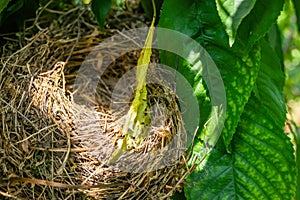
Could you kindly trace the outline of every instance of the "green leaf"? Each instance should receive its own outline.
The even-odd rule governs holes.
[[[255,43],[257,41],[264,37],[269,30],[273,24],[275,24],[280,12],[283,8],[284,0],[279,0],[275,1],[271,0],[265,0],[263,1],[257,1],[254,6],[250,13],[244,18],[239,27],[237,31],[237,38],[233,46],[234,51],[242,55],[246,55]]]
[[[300,133],[300,128],[299,126],[295,121],[291,120],[291,125],[290,123],[289,127],[291,130],[296,147],[296,152],[295,152],[297,172],[298,172],[297,179],[296,197],[295,199],[298,200],[300,199],[300,166]]]
[[[27,2],[24,0],[19,0],[15,2],[13,3],[15,4],[13,4],[7,8],[8,14],[9,15],[10,15],[18,11],[25,5],[26,5]]]
[[[0,1],[0,13],[6,8],[8,4],[11,0],[4,0]]]
[[[263,39],[261,42],[262,50],[262,55],[261,70],[259,74],[259,78],[257,80],[256,87],[259,89],[255,91],[255,96],[261,100],[261,104],[266,108],[268,113],[272,119],[282,127],[284,126],[285,118],[285,111],[286,113],[283,95],[283,88],[285,79],[284,70],[279,59],[275,50],[271,47],[269,43]],[[272,98],[275,100],[270,101]]]
[[[298,0],[292,0],[293,2],[296,14],[297,20],[298,31],[300,32],[300,1]]]
[[[159,26],[171,29],[176,30],[191,37],[201,44],[209,54],[217,66],[222,77],[225,86],[227,102],[227,108],[226,119],[222,135],[226,148],[230,150],[229,146],[241,115],[253,89],[259,69],[260,59],[260,47],[256,45],[251,50],[248,56],[242,56],[232,52],[228,42],[228,37],[221,22],[217,11],[215,1],[199,1],[189,0],[185,1],[177,0],[165,0],[162,8],[162,12],[160,18]],[[208,89],[203,79],[203,73],[206,73],[210,67],[198,68],[192,63],[188,63],[182,59],[176,59],[176,56],[167,52],[160,52],[160,58],[162,63],[175,68],[178,66],[178,71],[181,72],[193,87],[199,102],[201,119],[200,120],[200,130],[208,119],[211,109],[210,98],[215,98]],[[184,51],[190,51],[187,44],[178,44],[178,48],[186,49]],[[171,43],[167,40],[160,40],[158,34],[158,43]],[[189,9],[189,13],[184,11]]]
[[[257,44],[249,53],[249,55],[242,58],[229,54],[231,53],[220,49],[215,48],[210,50],[211,49],[205,48],[209,51],[220,70],[224,83],[226,91],[227,105],[227,109],[225,125],[222,133],[222,137],[224,141],[226,149],[230,152],[230,144],[237,127],[240,117],[244,110],[244,107],[248,101],[255,84],[259,69],[260,61],[261,57],[260,52],[260,48]]]
[[[201,31],[199,22],[201,21],[200,16],[198,12],[198,5],[192,0],[180,1],[182,0],[165,0],[162,7],[159,21],[158,26],[178,31],[190,37],[198,36],[198,32]],[[161,63],[176,69],[184,76],[194,89],[200,106],[200,125],[201,129],[207,120],[209,116],[211,107],[209,98],[207,93],[207,89],[200,73],[201,67],[197,68],[192,65],[185,60],[180,58],[176,55],[169,52],[160,51],[160,55]],[[169,40],[165,40],[164,37],[158,34],[158,46],[163,46],[168,44],[173,45],[175,44],[179,49],[183,49],[188,55],[190,50],[185,44],[177,43],[177,40],[170,42]],[[199,57],[194,59],[196,60],[200,58]],[[190,12],[186,12],[187,9]]]
[[[257,0],[216,0],[217,7],[219,15],[223,24],[225,25],[227,34],[228,34],[229,38],[229,43],[231,47],[233,45],[236,36],[236,32],[238,28],[238,27],[242,21],[250,12],[254,6],[256,1]]]
[[[277,55],[280,60],[282,66],[284,66],[283,50],[282,45],[281,37],[281,33],[277,24],[274,24],[269,31],[267,37],[271,47],[274,49]]]
[[[105,30],[104,29],[105,20],[111,7],[112,2],[110,1],[112,0],[92,0],[91,7],[92,11],[96,18],[98,22],[101,29],[101,30]]]
[[[291,199],[295,196],[296,178],[295,160],[293,154],[294,151],[290,140],[284,133],[283,128],[285,121],[285,112],[284,99],[282,93],[282,89],[284,81],[284,75],[281,64],[274,51],[266,41],[262,41],[262,63],[257,82],[257,93],[252,93],[248,103],[245,108],[232,143],[232,154],[224,154],[215,150],[206,161],[205,168],[201,166],[187,178],[188,184],[185,188],[187,199],[287,199]]]

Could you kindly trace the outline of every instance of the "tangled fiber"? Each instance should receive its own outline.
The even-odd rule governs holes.
[[[127,152],[113,165],[108,165],[107,160],[117,147],[116,142],[121,137],[120,132],[130,100],[134,88],[130,91],[113,91],[122,76],[134,68],[137,62],[139,51],[131,51],[119,57],[112,51],[105,54],[115,60],[103,73],[97,86],[96,97],[80,97],[83,102],[88,102],[91,106],[73,101],[79,90],[87,91],[92,78],[83,76],[78,89],[73,87],[80,67],[83,62],[90,63],[85,58],[97,45],[107,38],[123,30],[147,26],[146,18],[135,10],[129,11],[115,10],[109,19],[105,33],[100,31],[89,10],[80,6],[66,12],[54,11],[44,7],[40,8],[32,26],[26,28],[24,33],[19,33],[17,41],[12,35],[3,36],[5,43],[1,51],[0,88],[0,195],[18,199],[88,199],[169,199],[176,190],[181,190],[185,177],[192,171],[193,167],[189,168],[187,164],[186,149],[182,149],[186,135],[181,117],[176,95],[161,84],[151,84],[147,85],[148,95],[148,103],[152,108],[151,113],[153,117],[146,137],[138,147]],[[123,99],[127,97],[127,101],[122,103],[114,111],[111,106],[113,99]],[[167,158],[178,156],[178,162],[166,164]],[[158,79],[166,72],[156,72],[148,72]],[[126,43],[119,43],[117,47],[126,50]],[[128,76],[127,81],[134,82],[134,76]],[[103,54],[96,57],[99,61]],[[155,169],[150,166],[161,166]],[[98,67],[91,65],[90,69]],[[153,59],[157,59],[154,54]]]

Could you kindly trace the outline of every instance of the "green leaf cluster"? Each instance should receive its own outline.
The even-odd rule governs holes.
[[[285,77],[282,57],[281,42],[276,21],[284,5],[284,0],[272,1],[268,0],[264,1],[230,0],[203,1],[189,0],[185,1],[175,0],[164,0],[158,26],[182,32],[195,40],[204,47],[216,64],[221,74],[225,86],[227,102],[227,109],[226,118],[221,138],[204,163],[200,163],[196,170],[188,177],[185,189],[185,195],[187,199],[289,199],[295,198],[296,186],[296,167],[293,148],[289,138],[284,133],[283,129],[285,121],[285,101],[283,95],[283,89]],[[209,70],[209,66],[201,66],[204,68],[195,70],[193,64],[168,52],[160,51],[160,58],[162,63],[178,69],[186,78],[193,87],[199,103],[201,116],[200,129],[194,148],[194,154],[200,153],[203,148],[202,134],[205,130],[203,126],[206,122],[210,123],[211,98],[210,93],[201,73]],[[184,48],[189,51],[188,47],[183,44],[177,48]],[[160,43],[172,41],[158,41]]]

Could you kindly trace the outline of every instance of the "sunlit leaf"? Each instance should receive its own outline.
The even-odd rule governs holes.
[[[290,199],[294,197],[295,189],[295,164],[292,145],[283,131],[285,120],[285,106],[282,92],[284,80],[282,61],[278,57],[281,51],[278,51],[279,43],[277,32],[269,32],[284,4],[281,0],[274,3],[257,1],[253,8],[247,16],[243,18],[237,29],[234,45],[230,48],[228,35],[218,14],[215,2],[209,1],[198,1],[190,0],[182,2],[178,0],[165,0],[162,9],[159,26],[179,31],[191,37],[201,44],[214,60],[222,76],[226,90],[227,102],[227,109],[225,125],[222,135],[227,152],[217,147],[206,161],[200,164],[196,171],[187,179],[188,183],[185,189],[185,193],[188,199]],[[161,50],[160,54],[161,62],[177,69],[182,73],[194,88],[200,107],[201,117],[205,116],[200,125],[200,129],[209,117],[211,100],[210,93],[203,79],[204,68],[195,68],[194,63],[189,63],[173,54]],[[203,144],[199,138],[195,141],[194,156],[203,151]],[[189,51],[187,44],[182,44],[179,48]],[[158,36],[158,41],[163,44],[171,41],[160,41]],[[268,33],[268,42],[263,38]]]
[[[219,15],[223,24],[225,25],[227,34],[228,33],[230,46],[234,43],[236,35],[236,30],[237,32],[238,27],[245,16],[247,16],[250,12],[254,6],[256,0],[216,0],[217,7]]]
[[[283,129],[285,121],[285,112],[284,99],[281,91],[284,83],[284,74],[281,64],[274,51],[265,41],[262,41],[262,63],[257,82],[257,89],[258,93],[253,93],[245,108],[232,143],[232,154],[224,154],[215,150],[208,159],[205,168],[200,166],[188,179],[189,184],[185,188],[187,199],[287,199],[291,199],[295,196],[296,178],[295,160],[293,154],[294,151],[289,138],[284,134]]]
[[[171,29],[176,30],[189,36],[199,42],[210,55],[217,66],[222,77],[225,86],[227,102],[227,106],[225,126],[222,133],[222,137],[227,149],[230,150],[229,146],[241,115],[247,102],[255,83],[258,72],[260,61],[260,51],[259,46],[255,46],[248,55],[242,57],[238,54],[233,53],[230,48],[227,35],[218,15],[215,2],[211,1],[201,1],[201,2],[190,0],[182,2],[179,0],[174,1],[169,0],[165,0],[160,18],[159,26]],[[211,107],[209,98],[211,98],[210,93],[207,89],[203,79],[202,68],[199,69],[182,59],[178,59],[173,55],[167,52],[160,52],[161,63],[174,67],[178,66],[178,71],[181,72],[193,87],[199,102],[201,115],[200,130],[208,119],[210,113]],[[189,52],[189,50],[184,43],[177,47],[182,48]],[[163,43],[171,42],[165,40],[158,42]],[[189,12],[184,12],[184,10],[189,10]],[[174,61],[179,60],[177,64]]]
[[[265,0],[263,1],[256,1],[255,5],[251,11],[243,20],[238,28],[235,42],[233,45],[234,51],[238,53],[242,56],[248,53],[249,51],[255,43],[257,41],[263,37],[267,34],[269,30],[276,21],[280,13],[283,8],[284,0],[279,0],[275,1],[271,0]]]

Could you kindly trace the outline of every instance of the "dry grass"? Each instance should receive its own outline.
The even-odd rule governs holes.
[[[146,25],[144,16],[134,12],[122,11],[116,11],[107,24],[111,27],[106,33],[102,33],[88,10],[81,7],[77,7],[65,13],[40,8],[33,26],[27,28],[25,33],[21,34],[19,40],[12,39],[8,36],[4,37],[6,42],[1,51],[0,89],[0,195],[18,199],[82,199],[86,198],[107,199],[169,199],[175,191],[181,189],[184,179],[193,170],[187,166],[184,152],[180,158],[180,162],[158,169],[142,172],[142,168],[164,161],[168,149],[184,145],[180,143],[185,135],[179,109],[176,102],[176,97],[168,90],[152,84],[148,88],[150,105],[161,104],[165,106],[168,119],[158,121],[150,130],[150,136],[145,139],[140,147],[129,152],[120,158],[125,164],[135,161],[135,165],[121,166],[117,164],[109,167],[105,162],[115,147],[114,140],[119,136],[125,110],[114,116],[109,107],[113,87],[122,75],[135,66],[138,56],[138,52],[130,52],[117,59],[112,51],[107,54],[111,56],[116,60],[103,75],[104,82],[100,83],[97,89],[98,94],[97,101],[89,99],[94,106],[92,110],[74,102],[73,84],[79,68],[88,53],[103,40],[123,29],[137,28]],[[175,141],[173,145],[161,151],[161,157],[147,157],[145,153],[157,151],[167,146],[171,140]],[[58,14],[58,20],[49,20],[40,13],[46,12]],[[128,171],[135,169],[136,173],[124,172],[119,168],[128,167]],[[159,108],[153,111],[159,120],[161,114]],[[88,78],[81,87],[88,87],[90,81]],[[127,48],[121,45],[117,48]]]

